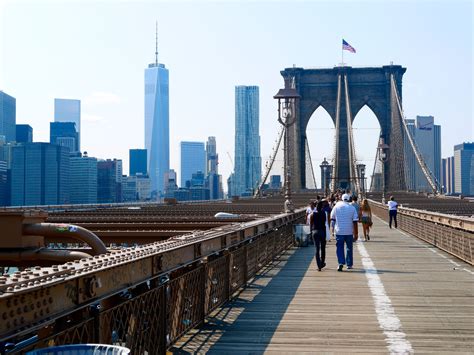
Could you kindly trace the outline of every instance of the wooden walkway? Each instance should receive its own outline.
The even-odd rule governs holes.
[[[290,250],[257,276],[234,300],[212,315],[203,327],[194,330],[185,335],[171,351],[177,354],[200,353],[222,354],[341,353],[474,353],[474,268],[413,237],[407,235],[395,229],[390,230],[385,222],[376,218],[369,242],[357,242],[354,246],[354,269],[338,273],[334,241],[329,242],[327,250],[327,267],[319,273],[315,266],[313,246]]]

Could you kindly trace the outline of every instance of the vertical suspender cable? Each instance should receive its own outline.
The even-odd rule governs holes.
[[[333,176],[331,182],[331,191],[336,191],[336,180],[338,177],[338,168],[339,146],[339,141],[340,119],[340,109],[341,87],[341,76],[339,73],[338,78],[337,100],[336,107],[336,121],[335,140],[335,144],[333,164]]]
[[[359,181],[359,176],[356,162],[355,151],[355,147],[353,137],[352,122],[352,118],[350,106],[350,102],[348,88],[348,84],[347,75],[344,75],[345,95],[346,107],[347,125],[348,139],[349,151],[350,173],[350,180],[353,179],[356,192],[359,194],[361,193]]]

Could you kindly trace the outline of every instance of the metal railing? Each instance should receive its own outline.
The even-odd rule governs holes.
[[[474,219],[467,217],[457,217],[450,215],[407,208],[400,207],[397,214],[398,228],[441,249],[474,266],[473,248],[474,246]],[[388,220],[389,217],[388,208],[380,203],[370,200],[372,212],[379,217]]]
[[[49,268],[35,268],[0,280],[0,353],[19,353],[33,349],[75,343],[101,343],[125,346],[131,349],[133,354],[161,354],[186,332],[202,323],[207,315],[225,303],[265,265],[291,245],[293,241],[293,224],[300,223],[304,218],[304,209],[295,213],[280,215],[209,231],[199,237],[152,244]]]

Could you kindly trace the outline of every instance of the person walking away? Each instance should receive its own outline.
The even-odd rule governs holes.
[[[397,227],[397,215],[398,203],[395,201],[393,196],[390,196],[390,199],[388,203],[389,215],[389,227],[392,228],[392,220],[394,221],[394,225],[396,229]]]
[[[326,241],[329,242],[331,238],[330,225],[330,221],[331,207],[327,199],[323,199],[322,202],[323,202],[323,206],[322,208],[325,213],[326,217],[326,224],[325,222],[326,230]]]
[[[312,215],[312,221],[313,239],[315,247],[315,255],[317,267],[319,271],[326,266],[325,260],[326,242],[326,213],[323,209],[323,202],[319,201],[316,206],[316,210]]]
[[[370,229],[372,225],[372,215],[370,206],[367,199],[363,199],[360,209],[360,214],[359,214],[362,225],[364,238],[366,242],[367,241],[370,240],[370,234],[369,236]]]
[[[358,202],[358,197],[356,195],[352,195],[351,198],[350,204],[356,209],[357,215],[360,222],[360,206]],[[358,236],[357,236],[354,241],[358,240]]]
[[[337,271],[343,271],[343,267],[346,263],[348,269],[353,269],[353,241],[358,237],[358,216],[355,208],[349,204],[350,195],[346,194],[342,196],[342,201],[338,202],[331,212],[331,219],[334,223],[334,227],[336,238],[336,252],[339,266]],[[344,244],[346,247],[346,256],[344,252]]]

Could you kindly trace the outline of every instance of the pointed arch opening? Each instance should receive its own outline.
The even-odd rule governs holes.
[[[357,113],[353,120],[353,134],[357,163],[365,165],[364,183],[366,192],[370,188],[371,184],[372,175],[374,167],[381,128],[376,115],[367,105],[364,105]]]
[[[308,143],[310,156],[317,187],[321,189],[322,185],[320,164],[326,159],[330,164],[333,158],[335,145],[335,126],[333,120],[327,110],[323,106],[319,106],[312,114],[308,122],[306,129],[306,136]],[[309,171],[308,162],[308,156],[306,159],[306,184],[305,188],[312,188],[313,183],[311,181],[312,177]]]

